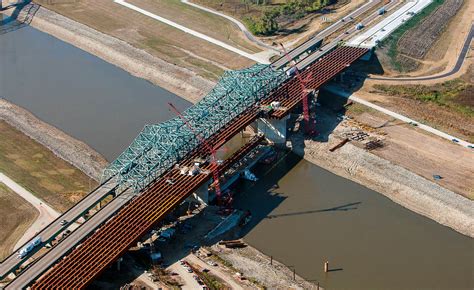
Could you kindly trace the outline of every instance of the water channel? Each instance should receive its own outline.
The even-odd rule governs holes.
[[[175,116],[166,103],[172,102],[180,111],[191,104],[175,95],[142,79],[134,77],[122,70],[94,56],[57,39],[30,27],[25,27],[0,36],[0,96],[30,111],[42,120],[55,126],[72,136],[88,144],[111,161],[127,147],[145,124],[157,123]]]
[[[257,170],[261,179],[255,185],[245,185],[236,205],[251,210],[255,217],[246,229],[245,239],[261,251],[296,269],[297,273],[310,280],[316,280],[328,289],[470,289],[474,287],[473,276],[474,247],[473,240],[395,204],[380,194],[331,173],[289,154],[273,167],[263,167]],[[87,143],[111,160],[127,146],[146,123],[155,123],[173,116],[165,103],[172,102],[182,109],[191,105],[167,91],[134,77],[114,66],[59,40],[31,28],[27,27],[0,36],[0,95],[32,112],[41,119],[56,126],[71,135]],[[323,263],[327,259],[330,263],[331,273],[323,273]]]

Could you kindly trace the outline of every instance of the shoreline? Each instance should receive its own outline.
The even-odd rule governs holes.
[[[349,144],[331,156],[326,156],[329,142],[316,144],[312,142],[311,146],[316,145],[317,150],[308,150],[308,146],[294,147],[295,152],[310,162],[343,177],[354,181],[386,196],[396,203],[408,209],[431,219],[438,223],[449,227],[467,236],[474,237],[473,222],[474,211],[469,208],[473,202],[465,199],[460,195],[439,186],[421,177],[415,173],[407,170],[388,161]],[[122,41],[110,36],[44,8],[40,7],[31,24],[34,27],[61,40],[71,44],[123,69],[135,76],[143,78],[174,93],[179,96],[194,103],[198,101],[215,83],[198,76],[184,68],[180,68],[155,57]],[[418,181],[408,185],[402,183],[402,176],[409,176],[414,178]],[[338,158],[343,160],[338,164],[356,164],[351,167],[336,166],[331,158]],[[397,180],[390,177],[394,168],[400,173]],[[353,156],[365,161],[371,160],[372,164],[367,162],[363,164]],[[375,175],[376,171],[388,173]],[[353,147],[350,153],[346,151]],[[448,217],[447,213],[454,215]],[[143,65],[144,69],[140,70]]]
[[[474,238],[472,202],[455,193],[419,176],[415,173],[387,161],[351,144],[346,145],[335,152],[329,153],[328,149],[337,141],[331,136],[328,142],[322,143],[301,140],[300,136],[296,135],[291,137],[294,152],[313,164],[345,178],[349,179],[378,192],[389,198],[394,202],[414,212],[429,218],[438,223],[449,227],[464,235]],[[96,31],[88,27],[41,7],[30,25],[35,28],[96,56],[126,71],[135,76],[143,78],[195,104],[205,93],[211,89],[214,83],[196,75],[190,71],[173,65],[157,58],[122,41]],[[79,169],[94,179],[100,178],[101,171],[107,163],[103,157],[89,146],[54,127],[40,120],[26,110],[0,98],[0,118],[49,149],[56,155]],[[264,260],[270,259],[251,245],[252,250],[262,255]],[[254,262],[258,263],[257,255],[253,255]],[[291,272],[286,266],[281,271]]]
[[[328,150],[340,142],[332,133],[326,143],[304,140],[301,135],[290,136],[293,152],[315,165],[342,177],[353,181],[377,192],[399,205],[469,237],[474,238],[474,202],[460,195],[426,179],[413,172],[349,143],[333,152]]]
[[[209,91],[213,88],[214,83],[200,76],[189,70],[167,62],[129,44],[124,41],[100,32],[94,29],[59,14],[41,6],[39,8],[30,24],[32,27],[72,45],[124,70],[134,76],[145,79],[153,84],[169,91],[184,99],[194,103],[198,101]]]
[[[13,127],[45,147],[58,157],[64,160],[84,173],[95,180],[99,181],[103,170],[108,163],[104,157],[84,142],[78,140],[59,129],[39,119],[27,110],[8,101],[0,97],[0,120],[3,120]]]

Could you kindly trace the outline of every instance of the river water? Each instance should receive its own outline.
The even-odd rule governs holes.
[[[142,79],[134,77],[122,70],[90,54],[30,27],[25,27],[15,31],[0,35],[0,96],[28,110],[44,121],[57,127],[72,136],[88,144],[111,161],[128,146],[145,124],[160,122],[175,116],[169,109],[167,103],[172,102],[180,111],[191,104],[175,95]]]
[[[297,273],[308,280],[318,281],[327,289],[474,289],[474,240],[404,208],[378,193],[351,181],[343,178],[301,159],[293,154],[289,155],[273,167],[261,166],[253,171],[261,178],[256,184],[243,186],[244,191],[237,199],[237,207],[250,210],[255,218],[246,226],[245,240],[256,248],[289,266],[295,267]],[[330,273],[324,273],[324,261],[329,261]]]
[[[289,154],[273,167],[262,166],[256,171],[262,179],[254,185],[245,185],[237,201],[237,206],[250,209],[255,217],[246,229],[245,239],[259,250],[296,269],[297,273],[309,280],[316,280],[328,289],[472,289],[474,250],[473,240],[399,206],[380,194],[331,173]],[[171,101],[181,110],[190,104],[167,91],[134,77],[114,66],[50,36],[27,27],[0,36],[0,95],[32,112],[41,119],[56,126],[71,135],[87,143],[111,160],[128,145],[146,123],[155,123],[174,116],[165,105]],[[331,273],[323,273],[323,262],[330,261]]]

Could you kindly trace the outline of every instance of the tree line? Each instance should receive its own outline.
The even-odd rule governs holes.
[[[305,16],[306,14],[316,12],[335,2],[337,0],[289,0],[284,4],[269,7],[269,4],[272,4],[270,0],[241,0],[248,10],[251,5],[266,6],[263,10],[262,16],[247,16],[243,18],[244,22],[252,33],[256,35],[272,35],[279,30],[279,20],[296,20]]]

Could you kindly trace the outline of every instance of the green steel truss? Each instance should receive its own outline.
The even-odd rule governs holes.
[[[163,173],[177,163],[199,144],[199,140],[195,135],[186,125],[179,116],[159,124],[147,125],[143,129],[127,149],[103,171],[102,181],[104,181],[111,177],[116,176],[121,189],[131,187],[138,192]],[[287,75],[281,70],[275,71],[269,65],[256,64],[246,69],[235,71],[226,71],[218,83],[200,102],[184,111],[183,115],[198,134],[205,138],[209,137],[246,109],[254,105],[287,79]]]

